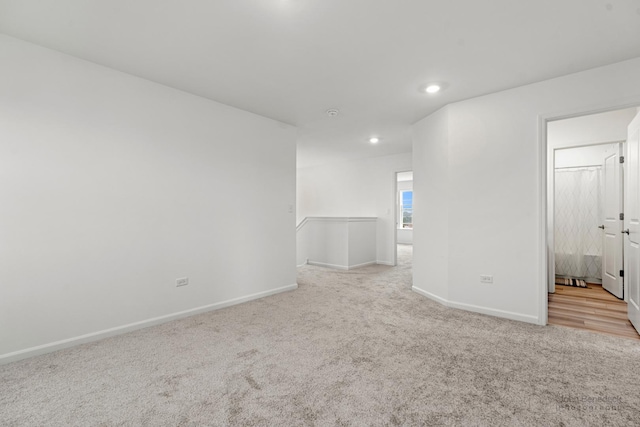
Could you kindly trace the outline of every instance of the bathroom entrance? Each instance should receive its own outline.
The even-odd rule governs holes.
[[[628,126],[639,113],[637,108],[621,110],[551,122],[547,123],[547,138],[550,156],[548,173],[549,191],[549,217],[548,221],[550,273],[548,307],[548,323],[574,327],[635,339],[640,338],[628,318],[628,288],[625,282],[625,246],[629,247],[625,218],[625,158]]]
[[[618,298],[623,299],[623,240],[621,234],[623,219],[622,190],[623,142],[559,149],[555,151],[555,192],[554,223],[555,281],[556,285],[586,287],[586,283],[600,284],[609,292]]]

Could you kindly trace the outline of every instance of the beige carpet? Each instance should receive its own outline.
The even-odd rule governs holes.
[[[640,422],[640,345],[632,341],[561,327],[542,327],[449,309],[410,291],[410,247],[402,246],[400,267],[373,266],[346,272],[308,266],[300,268],[298,290],[0,367],[0,425],[7,426],[85,426],[357,425],[592,426],[637,426]]]

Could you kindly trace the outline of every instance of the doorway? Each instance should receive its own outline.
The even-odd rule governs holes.
[[[393,194],[394,206],[394,219],[395,223],[394,232],[394,252],[395,250],[394,265],[410,266],[413,256],[413,171],[402,171],[394,173],[394,190]]]
[[[638,114],[637,107],[547,122],[546,129],[548,157],[547,168],[547,189],[548,294],[547,303],[548,323],[579,328],[631,338],[640,338],[628,319],[626,299],[628,290],[624,280],[624,215],[623,195],[624,185],[624,157],[628,126]]]
[[[584,287],[586,282],[603,285],[606,290],[618,298],[623,299],[622,275],[623,265],[623,240],[620,232],[622,225],[620,215],[623,211],[622,200],[622,158],[623,142],[610,143],[571,148],[559,148],[555,150],[554,163],[554,251],[555,285]]]

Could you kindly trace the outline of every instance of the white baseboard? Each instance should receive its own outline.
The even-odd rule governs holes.
[[[375,261],[371,261],[369,262],[353,265],[348,266],[348,269],[353,269],[363,267],[370,265],[374,265],[378,263]]]
[[[415,286],[412,286],[412,290],[417,293],[441,304],[447,306],[449,306],[449,301],[429,292]]]
[[[415,286],[412,286],[412,290],[417,293],[448,307],[479,313],[512,320],[520,321],[528,323],[539,324],[538,317],[534,316],[486,307],[474,305],[447,300]]]
[[[331,264],[327,263],[318,262],[309,260],[308,263],[310,265],[325,267],[343,270],[348,270],[348,266]]]
[[[349,270],[370,265],[377,264],[377,262],[375,261],[368,262],[355,265],[345,266],[347,265],[338,265],[307,260],[307,264],[316,266],[332,268],[342,270]]]
[[[376,260],[376,264],[383,265],[391,266],[395,266],[396,265],[392,262],[386,261],[382,261],[378,260],[377,262]]]
[[[232,299],[195,308],[145,320],[129,324],[58,341],[5,354],[0,356],[0,365],[43,354],[48,353],[86,343],[129,332],[136,330],[203,313],[220,309],[269,296],[279,293],[294,290],[298,288],[298,283],[291,285]]]

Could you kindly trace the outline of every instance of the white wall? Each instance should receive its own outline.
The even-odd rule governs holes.
[[[616,145],[614,144],[597,144],[597,145],[559,149],[555,149],[555,159],[554,164],[555,168],[563,168],[589,166],[602,165],[606,150],[611,150],[611,147]]]
[[[572,147],[621,141],[626,140],[627,134],[627,127],[634,117],[637,110],[635,107],[618,110],[561,120],[548,122],[547,134],[548,144],[549,148]]]
[[[349,256],[347,265],[349,269],[376,263],[377,259],[376,241],[377,227],[377,218],[362,218],[364,219],[351,218],[348,222],[348,248]]]
[[[85,340],[146,324],[150,319],[161,320],[174,315],[295,287],[295,130],[277,122],[14,39],[0,35],[0,360],[12,360]],[[190,285],[176,289],[175,279],[188,275]]]
[[[448,301],[449,285],[449,152],[448,144],[449,136],[449,121],[448,106],[438,111],[415,124],[413,128],[413,164],[414,206],[413,263],[412,267],[414,288],[441,302]]]
[[[296,232],[296,264],[298,268],[308,263],[311,247],[311,240],[315,235],[315,230],[312,230],[313,227],[308,227],[307,224],[308,221],[303,221],[297,225]]]
[[[397,185],[397,189],[400,191],[405,191],[414,189],[413,188],[413,180],[408,180],[410,181],[398,181]]]
[[[315,265],[346,270],[376,263],[377,259],[376,242],[377,218],[331,217],[307,217],[298,228],[297,239],[297,254],[298,265],[310,264]]]
[[[301,221],[306,217],[377,217],[377,259],[379,263],[392,264],[394,255],[393,246],[395,227],[395,199],[394,188],[395,172],[412,170],[411,153],[369,158],[354,161],[349,161],[314,167],[297,169],[297,222]]]
[[[546,323],[544,288],[547,273],[542,268],[545,260],[543,176],[542,168],[546,157],[539,144],[540,116],[554,117],[640,103],[640,58],[452,104],[414,125],[414,191],[416,197],[414,243],[414,285],[416,290],[457,307],[537,323]],[[494,284],[480,284],[480,274],[494,275]],[[422,209],[422,203],[428,203],[429,209]]]
[[[405,229],[399,228],[397,231],[397,243],[400,244],[413,244],[413,230],[411,229]]]

